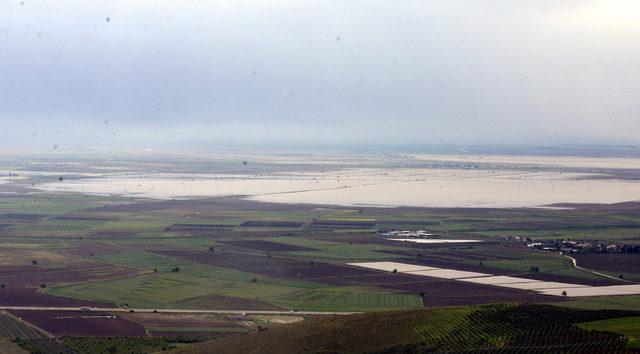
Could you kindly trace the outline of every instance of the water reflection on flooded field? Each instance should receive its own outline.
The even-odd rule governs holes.
[[[454,156],[422,155],[409,161],[441,161],[448,164],[443,168],[423,167],[376,167],[352,164],[344,168],[326,172],[283,172],[275,170],[264,174],[159,173],[153,174],[134,172],[127,174],[105,174],[101,176],[50,182],[36,185],[38,189],[51,192],[70,192],[165,199],[228,196],[244,196],[252,200],[281,203],[311,203],[315,204],[437,207],[519,207],[542,206],[559,203],[610,203],[640,200],[640,183],[634,180],[620,180],[598,174],[599,169],[621,166],[634,167],[638,159],[623,159],[526,156],[520,158],[513,156]],[[484,163],[499,164],[499,167],[485,166],[450,165],[451,160],[463,163]],[[592,172],[579,173],[566,171],[578,167],[593,168]],[[542,166],[534,168],[526,167],[531,165]],[[379,164],[384,165],[382,157]]]

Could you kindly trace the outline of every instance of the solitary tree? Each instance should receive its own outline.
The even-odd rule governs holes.
[[[562,296],[567,296],[567,292],[565,291],[563,291],[562,294]]]

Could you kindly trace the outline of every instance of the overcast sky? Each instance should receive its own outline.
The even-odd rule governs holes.
[[[1,0],[0,11],[0,144],[119,145],[178,145],[346,143],[545,143],[615,141],[640,141],[640,1],[510,1],[295,0],[283,1],[51,0]]]

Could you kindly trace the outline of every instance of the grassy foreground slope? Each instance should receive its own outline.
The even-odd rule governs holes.
[[[283,353],[352,353],[453,352],[475,351],[486,352],[564,352],[625,352],[628,339],[618,334],[595,331],[580,328],[577,323],[623,317],[640,313],[630,311],[569,309],[547,305],[506,304],[465,307],[371,313],[313,320],[293,325],[285,325],[254,333],[238,336],[230,336],[176,350],[180,353]]]
[[[584,329],[603,331],[622,334],[626,336],[629,341],[628,346],[636,349],[640,349],[640,316],[634,317],[626,317],[602,320],[584,323],[580,324],[579,326]]]

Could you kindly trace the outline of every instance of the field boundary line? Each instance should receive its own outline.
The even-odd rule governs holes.
[[[567,255],[563,255],[563,257],[567,258],[571,261],[574,268],[580,269],[591,273],[594,274],[612,279],[629,283],[635,283],[631,281],[626,279],[619,278],[606,274],[599,272],[586,268],[579,266],[576,259],[573,257]]]

